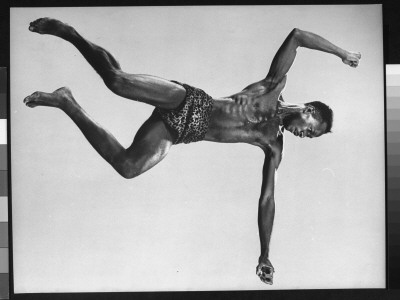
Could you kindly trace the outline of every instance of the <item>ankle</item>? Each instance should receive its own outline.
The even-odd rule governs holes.
[[[82,109],[79,104],[74,101],[62,101],[62,102],[59,107],[62,110],[68,115],[73,115],[78,113],[82,111]]]
[[[59,31],[58,36],[63,39],[67,41],[72,43],[78,37],[78,33],[77,32],[73,27],[69,25],[63,24],[63,26],[62,30]]]

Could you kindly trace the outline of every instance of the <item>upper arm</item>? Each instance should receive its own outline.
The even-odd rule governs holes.
[[[270,199],[274,197],[274,191],[276,176],[276,172],[279,166],[282,156],[282,152],[277,149],[273,150],[269,149],[265,151],[265,158],[263,168],[263,178],[261,192],[261,199],[266,200]]]
[[[268,73],[266,79],[272,82],[276,83],[280,82],[285,75],[286,75],[293,63],[296,55],[296,49],[300,46],[298,37],[301,31],[295,27],[290,33],[287,37],[275,55],[272,62]]]
[[[299,41],[299,37],[301,30],[294,28],[287,37],[275,55],[273,59],[267,76],[263,79],[257,82],[251,84],[244,88],[242,91],[231,96],[230,97],[234,98],[243,95],[244,93],[249,94],[257,94],[264,93],[266,89],[273,87],[276,84],[280,82],[289,70],[294,61],[296,54],[296,49],[300,46]]]

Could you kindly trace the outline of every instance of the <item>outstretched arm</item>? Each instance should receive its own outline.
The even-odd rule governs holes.
[[[258,216],[259,238],[260,236],[261,252],[256,272],[257,274],[264,283],[273,285],[273,275],[274,269],[269,259],[269,246],[272,230],[275,212],[274,190],[275,182],[275,173],[281,159],[281,151],[277,151],[265,150],[265,159],[263,169],[263,180],[260,199],[259,200]]]
[[[329,53],[337,56],[346,64],[352,67],[357,67],[362,54],[344,50],[318,35],[295,28],[291,32],[287,37],[279,49],[274,58],[270,67],[270,69],[266,79],[277,83],[281,81],[283,77],[287,74],[295,59],[298,47],[303,47]]]

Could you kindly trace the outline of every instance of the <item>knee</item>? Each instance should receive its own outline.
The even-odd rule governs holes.
[[[290,37],[298,41],[300,40],[302,33],[302,31],[300,29],[296,28],[295,28],[291,31],[290,36]]]
[[[132,179],[138,176],[142,173],[141,169],[136,166],[133,164],[127,161],[125,162],[119,163],[119,164],[115,166],[116,171],[124,178],[127,179]]]
[[[140,174],[133,172],[127,171],[125,172],[119,172],[119,173],[123,178],[128,179],[132,179],[138,176]]]

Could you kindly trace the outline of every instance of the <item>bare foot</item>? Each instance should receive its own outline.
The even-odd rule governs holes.
[[[72,27],[58,20],[49,18],[40,18],[30,23],[29,30],[33,32],[36,32],[40,34],[48,34],[53,35],[64,38],[73,31]]]
[[[70,108],[77,104],[71,93],[70,89],[66,87],[62,87],[51,93],[40,92],[38,91],[25,98],[23,102],[28,106],[32,108],[38,106],[47,106],[59,108],[63,110]]]

